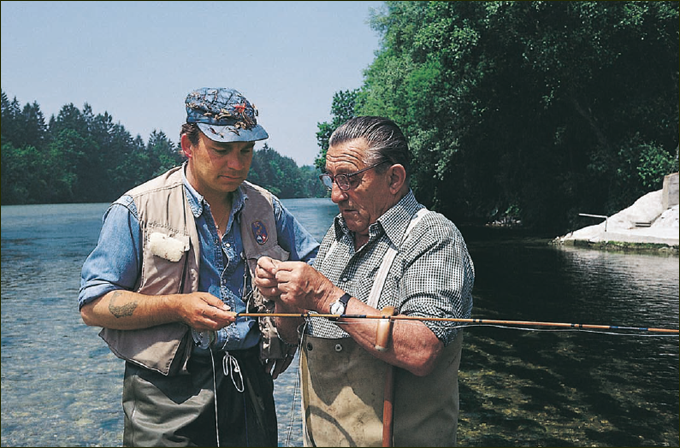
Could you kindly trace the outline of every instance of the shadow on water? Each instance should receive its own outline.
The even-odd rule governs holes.
[[[542,327],[519,329],[508,325],[508,328],[474,327],[466,329],[460,376],[461,410],[458,437],[460,446],[678,446],[678,337],[651,336],[648,332],[564,330],[548,331]],[[473,317],[503,320],[519,320],[647,327],[678,328],[678,259],[674,257],[610,253],[581,249],[563,249],[549,246],[546,240],[530,239],[506,233],[499,239],[496,232],[486,239],[479,233],[466,237],[477,271]]]

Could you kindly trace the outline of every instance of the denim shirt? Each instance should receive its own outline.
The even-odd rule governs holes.
[[[237,313],[246,311],[246,304],[243,299],[251,292],[252,286],[244,257],[239,221],[246,196],[241,187],[234,192],[231,211],[226,231],[220,240],[209,205],[205,200],[188,182],[182,169],[184,186],[200,240],[199,291],[207,292],[219,298]],[[134,290],[141,270],[143,244],[136,206],[130,196],[124,195],[110,206],[103,217],[103,224],[98,243],[83,265],[79,298],[79,307],[117,289]],[[290,260],[312,263],[317,253],[319,244],[277,198],[273,196],[273,204],[279,246],[290,253]],[[226,327],[228,337],[227,350],[241,350],[253,347],[259,340],[259,330],[255,319],[239,318],[235,323]],[[195,351],[203,351],[196,346]]]

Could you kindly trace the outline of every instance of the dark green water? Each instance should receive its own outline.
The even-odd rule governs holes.
[[[460,446],[679,446],[679,349],[677,337],[650,337],[639,331],[613,335],[580,331],[539,331],[535,328],[472,327],[466,331],[460,375],[461,409],[458,435]],[[122,441],[122,414],[121,401],[123,363],[111,354],[94,329],[82,324],[77,308],[80,267],[96,241],[106,204],[2,206],[2,395],[2,446],[120,446]],[[512,233],[463,229],[477,272],[473,317],[504,320],[524,320],[646,327],[678,328],[679,258],[550,247],[546,240],[516,237]],[[302,446],[297,388],[297,369],[292,368],[276,381],[280,446]],[[329,200],[306,199],[283,201],[319,240],[323,236],[337,209]]]

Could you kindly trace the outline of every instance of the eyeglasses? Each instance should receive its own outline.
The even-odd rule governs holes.
[[[338,186],[340,190],[344,191],[348,191],[351,187],[350,178],[357,175],[383,164],[388,162],[383,161],[360,170],[352,173],[340,174],[334,176],[330,174],[326,173],[320,175],[319,178],[326,188],[331,192],[333,185],[334,181]]]

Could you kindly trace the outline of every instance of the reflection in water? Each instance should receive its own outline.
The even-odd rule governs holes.
[[[482,327],[466,329],[460,376],[461,407],[458,445],[467,446],[678,446],[678,337],[613,336],[582,331],[547,331]],[[97,335],[99,329],[83,326],[76,306],[81,263],[95,245],[106,204],[76,204],[70,205],[2,207],[2,396],[2,446],[121,446],[123,415],[121,405],[123,362],[116,358]],[[479,318],[678,328],[678,258],[605,252],[548,246],[547,240],[534,240],[506,233],[463,230],[477,270],[473,316]],[[279,438],[281,446],[302,446],[296,368],[291,368],[276,381],[275,395],[279,416]],[[286,200],[285,204],[316,237],[321,240],[338,208],[328,200]]]
[[[673,446],[678,444],[678,337],[652,336],[639,332],[620,332],[616,335],[582,331],[519,330],[492,328],[469,328],[466,334],[461,370],[461,419],[459,429],[459,444],[466,446]],[[643,327],[678,328],[678,258],[612,253],[572,248],[556,248],[541,244],[491,244],[486,240],[477,245],[473,239],[469,245],[478,273],[475,289],[475,317]]]

